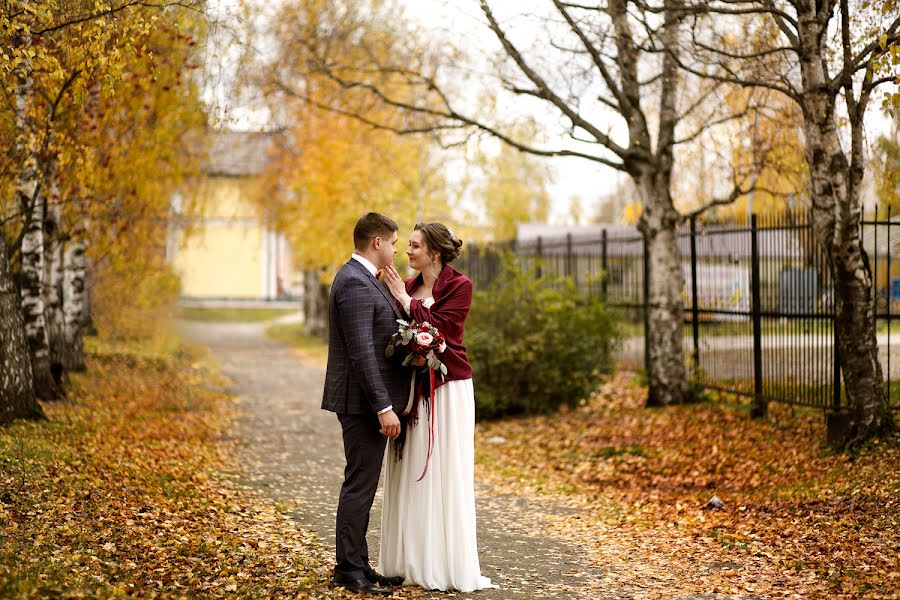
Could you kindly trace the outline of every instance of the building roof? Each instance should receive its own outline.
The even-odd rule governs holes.
[[[271,157],[277,132],[210,131],[208,135],[208,144],[206,156],[202,168],[203,172],[208,175],[234,177],[259,175],[264,171]]]
[[[572,235],[573,240],[599,240],[604,229],[609,237],[641,237],[640,232],[633,226],[613,224],[597,224],[566,226],[562,225],[553,225],[542,223],[518,223],[517,228],[516,240],[520,242],[534,240],[540,237],[544,239],[554,239],[565,238],[568,234]]]

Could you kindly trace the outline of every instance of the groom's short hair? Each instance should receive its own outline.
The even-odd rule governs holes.
[[[397,223],[388,217],[379,213],[370,212],[359,219],[354,229],[354,244],[356,250],[364,250],[367,246],[370,240],[375,237],[389,237],[399,229]]]

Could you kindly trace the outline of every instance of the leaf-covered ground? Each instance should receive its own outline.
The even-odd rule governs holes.
[[[644,391],[623,375],[609,381],[580,408],[553,415],[478,424],[479,475],[499,493],[535,496],[566,510],[547,511],[546,533],[591,545],[594,554],[585,557],[585,568],[602,574],[612,596],[627,589],[627,597],[685,597],[711,593],[718,597],[900,597],[900,445],[896,439],[875,444],[855,456],[833,455],[822,446],[821,415],[793,415],[776,405],[771,423],[752,423],[741,406],[716,402],[658,410],[642,409]],[[107,348],[92,355],[89,374],[75,376],[69,402],[45,405],[49,422],[17,423],[0,431],[0,597],[253,597],[348,598],[352,595],[330,588],[331,552],[289,518],[290,510],[237,484],[241,467],[234,462],[233,409],[210,373],[187,360],[162,360]],[[433,597],[414,587],[396,592],[397,598]],[[726,510],[700,510],[714,494],[723,500]]]
[[[882,440],[854,456],[831,454],[824,446],[821,413],[791,414],[790,409],[773,405],[771,422],[751,422],[744,407],[720,397],[709,403],[655,410],[642,409],[645,391],[624,374],[611,379],[578,408],[553,415],[479,424],[479,475],[520,494],[537,492],[582,510],[547,523],[557,533],[594,541],[593,565],[605,571],[609,585],[638,586],[649,597],[671,597],[673,589],[684,595],[710,593],[756,597],[900,597],[900,439]],[[724,501],[724,510],[701,510],[714,495]]]
[[[266,503],[249,491],[231,483],[237,467],[229,462],[230,441],[221,437],[233,415],[223,394],[208,385],[209,375],[184,363],[125,354],[92,355],[87,375],[75,376],[69,402],[45,405],[49,422],[15,424],[0,431],[0,597],[198,597],[341,597],[328,586],[329,558],[316,538],[294,526],[276,506]]]

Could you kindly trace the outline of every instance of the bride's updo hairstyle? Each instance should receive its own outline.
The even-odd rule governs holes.
[[[439,253],[442,264],[449,264],[459,256],[461,248],[463,244],[462,240],[457,237],[443,224],[436,222],[428,223],[417,223],[413,229],[417,231],[421,231],[425,241],[430,251]]]

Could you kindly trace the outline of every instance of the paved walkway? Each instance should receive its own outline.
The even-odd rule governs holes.
[[[292,517],[305,528],[315,531],[331,549],[334,544],[334,516],[344,465],[339,425],[334,415],[319,409],[325,371],[319,366],[303,363],[292,349],[267,339],[264,334],[265,324],[181,322],[182,330],[188,338],[208,347],[225,375],[233,382],[232,390],[243,414],[234,433],[244,442],[241,446],[247,481],[274,501],[290,503]],[[604,573],[587,565],[588,548],[545,534],[546,516],[571,510],[535,500],[499,495],[483,484],[477,485],[479,551],[483,573],[501,587],[470,594],[426,594],[435,598],[523,599],[534,598],[621,598],[633,595],[622,590],[601,590],[599,582]],[[381,493],[379,489],[370,527],[370,548],[377,563],[377,536],[380,529]]]

